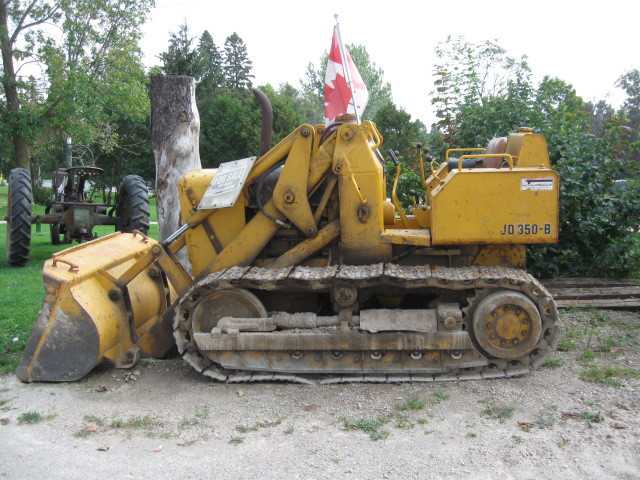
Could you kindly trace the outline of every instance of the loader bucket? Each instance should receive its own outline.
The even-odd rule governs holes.
[[[118,232],[59,252],[45,262],[43,273],[46,295],[16,373],[22,382],[47,381],[71,381],[80,379],[102,362],[125,368],[134,365],[140,356],[164,356],[174,345],[170,320],[162,317],[175,294],[157,268],[149,265],[123,289],[117,288],[116,280],[142,257],[156,242],[138,232],[131,234]]]

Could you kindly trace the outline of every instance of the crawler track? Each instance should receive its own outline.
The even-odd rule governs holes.
[[[524,374],[541,365],[556,345],[558,334],[556,306],[551,296],[541,283],[522,270],[502,267],[484,267],[478,266],[453,268],[422,266],[404,266],[387,263],[359,266],[291,267],[280,269],[268,269],[256,267],[235,267],[212,274],[197,283],[181,300],[176,310],[174,333],[179,350],[185,360],[199,372],[216,380],[231,382],[266,381],[281,381],[324,384],[352,382],[373,382],[382,383],[443,381],[511,377]],[[438,372],[423,373],[406,368],[401,372],[382,372],[368,373],[363,359],[370,351],[350,352],[362,356],[363,371],[353,374],[335,373],[330,371],[323,373],[299,371],[294,373],[278,371],[276,360],[272,371],[257,371],[223,368],[210,358],[218,353],[240,356],[235,350],[213,353],[200,350],[194,339],[191,321],[192,315],[200,300],[219,291],[232,288],[241,288],[254,291],[326,291],[339,286],[350,286],[358,290],[376,288],[399,288],[411,292],[429,291],[463,293],[467,299],[463,308],[463,331],[469,332],[472,343],[467,353],[475,355],[473,363],[468,361],[469,355],[457,362],[448,357]],[[489,294],[500,290],[521,292],[533,302],[540,313],[542,328],[540,339],[531,352],[516,359],[508,360],[492,358],[481,351],[473,337],[471,319],[479,302]],[[266,348],[264,356],[275,355]],[[326,351],[316,351],[316,355],[326,355]],[[443,356],[452,352],[441,350]],[[405,356],[407,352],[395,352]]]

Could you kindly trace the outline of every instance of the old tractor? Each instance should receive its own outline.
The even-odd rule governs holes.
[[[525,270],[526,244],[557,242],[559,176],[551,169],[545,138],[526,127],[490,143],[489,147],[450,152],[440,162],[420,156],[419,167],[423,173],[421,201],[406,212],[393,189],[392,202],[386,199],[383,140],[375,124],[366,121],[359,125],[347,117],[330,126],[302,125],[263,155],[220,164],[220,168],[190,171],[178,183],[184,226],[160,243],[139,232],[114,234],[56,253],[43,269],[46,297],[16,375],[23,381],[62,381],[80,379],[100,363],[129,368],[142,356],[160,357],[176,346],[186,362],[204,375],[220,381],[393,382],[509,377],[523,374],[542,364],[557,343],[557,309],[549,292]],[[175,255],[185,248],[194,274],[188,274]]]
[[[103,169],[96,167],[92,151],[84,145],[71,145],[70,137],[65,146],[65,161],[63,167],[54,169],[51,182],[51,198],[46,207],[44,214],[32,214],[33,200],[30,173],[21,167],[11,170],[9,180],[9,193],[8,202],[6,256],[8,264],[14,266],[23,266],[27,264],[30,252],[32,225],[49,224],[51,243],[57,245],[74,241],[81,243],[94,239],[97,235],[93,230],[96,225],[114,225],[117,231],[126,232],[140,231],[146,234],[149,228],[149,206],[148,191],[144,180],[136,175],[125,176],[120,185],[115,203],[110,202],[110,195],[105,203],[96,203],[87,190],[91,179],[103,173]]]

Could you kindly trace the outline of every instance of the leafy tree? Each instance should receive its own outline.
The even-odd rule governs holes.
[[[424,202],[424,195],[421,196],[419,192],[423,191],[420,166],[418,158],[420,152],[416,144],[426,145],[427,141],[426,128],[420,120],[411,120],[411,115],[403,109],[396,106],[393,102],[389,101],[378,109],[373,120],[376,124],[384,140],[384,156],[391,149],[398,152],[401,163],[402,172],[398,184],[398,196],[403,204],[408,207],[413,204],[408,191],[414,189],[417,193],[417,201],[420,197]],[[389,160],[385,166],[387,173],[387,197],[391,197],[391,190],[396,170],[395,164]]]
[[[259,87],[268,97],[272,106],[273,112],[273,137],[272,144],[277,143],[289,134],[299,126],[306,122],[303,118],[303,113],[299,108],[299,104],[295,95],[292,95],[292,87],[288,84],[281,85],[277,92],[270,84]]]
[[[605,135],[605,129],[608,121],[612,119],[616,113],[613,107],[604,100],[601,100],[595,103],[589,102],[585,103],[585,109],[589,117],[590,132],[595,136],[601,138]]]
[[[163,64],[163,73],[171,75],[184,75],[199,78],[201,69],[201,64],[198,57],[198,52],[192,47],[195,37],[190,37],[188,25],[186,21],[179,27],[179,31],[170,33],[169,45],[167,51],[160,54],[159,57]]]
[[[153,4],[153,0],[104,0],[98,3],[91,0],[30,0],[25,3],[6,0],[0,0],[0,42],[3,64],[2,86],[5,100],[0,111],[5,129],[0,132],[11,140],[14,165],[29,169],[31,156],[57,136],[70,134],[85,141],[98,137],[110,120],[108,110],[103,100],[104,88],[119,88],[114,82],[114,71],[121,67],[122,55],[139,55],[136,45],[140,35],[140,28]],[[21,69],[31,62],[39,65],[40,76],[21,76]],[[53,23],[59,30],[51,29]]]
[[[442,157],[446,148],[484,146],[492,137],[506,135],[519,126],[532,126],[545,135],[552,163],[560,175],[560,243],[553,245],[533,246],[529,248],[530,269],[539,276],[560,275],[588,275],[601,276],[624,275],[640,269],[640,248],[637,236],[629,227],[639,225],[640,203],[637,181],[629,179],[625,184],[616,181],[635,165],[626,153],[631,141],[626,135],[629,130],[626,110],[612,116],[606,104],[598,106],[601,119],[595,128],[592,123],[594,107],[585,104],[571,85],[557,78],[545,77],[536,87],[531,80],[531,74],[525,59],[515,60],[493,41],[475,45],[463,39],[450,39],[436,51],[442,61],[437,71],[435,103],[440,120],[432,127],[430,142]],[[634,83],[632,74],[624,85],[632,92]],[[628,111],[633,97],[631,93],[625,106]]]
[[[261,125],[261,115],[258,105],[249,90],[220,89],[210,99],[206,108],[201,111],[201,156],[204,166],[215,167],[224,162],[258,154],[258,147]],[[304,122],[303,113],[299,108],[298,99],[292,94],[290,85],[284,84],[276,91],[270,84],[259,87],[268,97],[272,105],[273,113],[273,144],[277,143]]]
[[[226,38],[224,48],[224,72],[227,86],[234,89],[251,88],[251,78],[255,78],[251,73],[252,63],[249,59],[246,46],[244,42],[236,32]]]
[[[200,112],[201,122],[200,138],[201,160],[204,167],[216,167],[221,163],[247,157],[258,153],[258,147],[260,131],[260,114],[258,106],[249,90],[226,90],[213,96],[207,109]]]
[[[634,163],[640,162],[640,70],[636,69],[627,72],[620,77],[616,82],[616,86],[624,90],[628,97],[623,104],[622,109],[626,118],[626,127],[624,135],[629,140],[629,156],[633,159]]]
[[[436,127],[441,134],[438,152],[463,144],[470,145],[485,144],[487,136],[491,138],[500,134],[506,128],[510,129],[528,123],[528,109],[531,99],[532,91],[530,81],[531,72],[525,57],[518,59],[508,56],[506,50],[494,41],[488,40],[475,45],[462,37],[453,37],[449,36],[446,41],[437,45],[435,52],[439,62],[435,67],[435,90],[432,94],[431,102],[435,107],[438,120]]]
[[[319,109],[316,102],[312,100],[303,92],[298,90],[289,83],[279,85],[278,94],[284,97],[288,98],[294,111],[300,114],[300,123],[308,123],[314,125],[323,123],[323,110]]]
[[[346,46],[369,92],[369,101],[363,116],[363,120],[370,120],[374,118],[376,111],[386,103],[392,100],[390,83],[384,81],[384,71],[372,61],[366,48],[361,45],[350,44]],[[301,82],[304,94],[315,105],[319,112],[324,113],[324,83],[328,58],[328,51],[321,56],[317,70],[313,63],[307,64],[306,79]]]
[[[222,55],[216,46],[210,33],[206,29],[202,34],[199,41],[197,49],[197,54],[199,66],[198,71],[200,75],[199,81],[196,92],[197,98],[201,97],[205,98],[213,94],[216,89],[224,85],[224,75],[222,63],[223,62]]]

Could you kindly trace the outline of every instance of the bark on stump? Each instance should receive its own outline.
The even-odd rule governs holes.
[[[159,241],[162,241],[178,229],[181,222],[179,200],[177,187],[179,178],[188,171],[202,168],[199,153],[199,139],[200,121],[195,98],[195,79],[187,76],[177,76],[151,75],[149,94],[151,105],[151,134],[156,167],[156,185]],[[185,254],[178,256],[184,265],[188,265]]]

